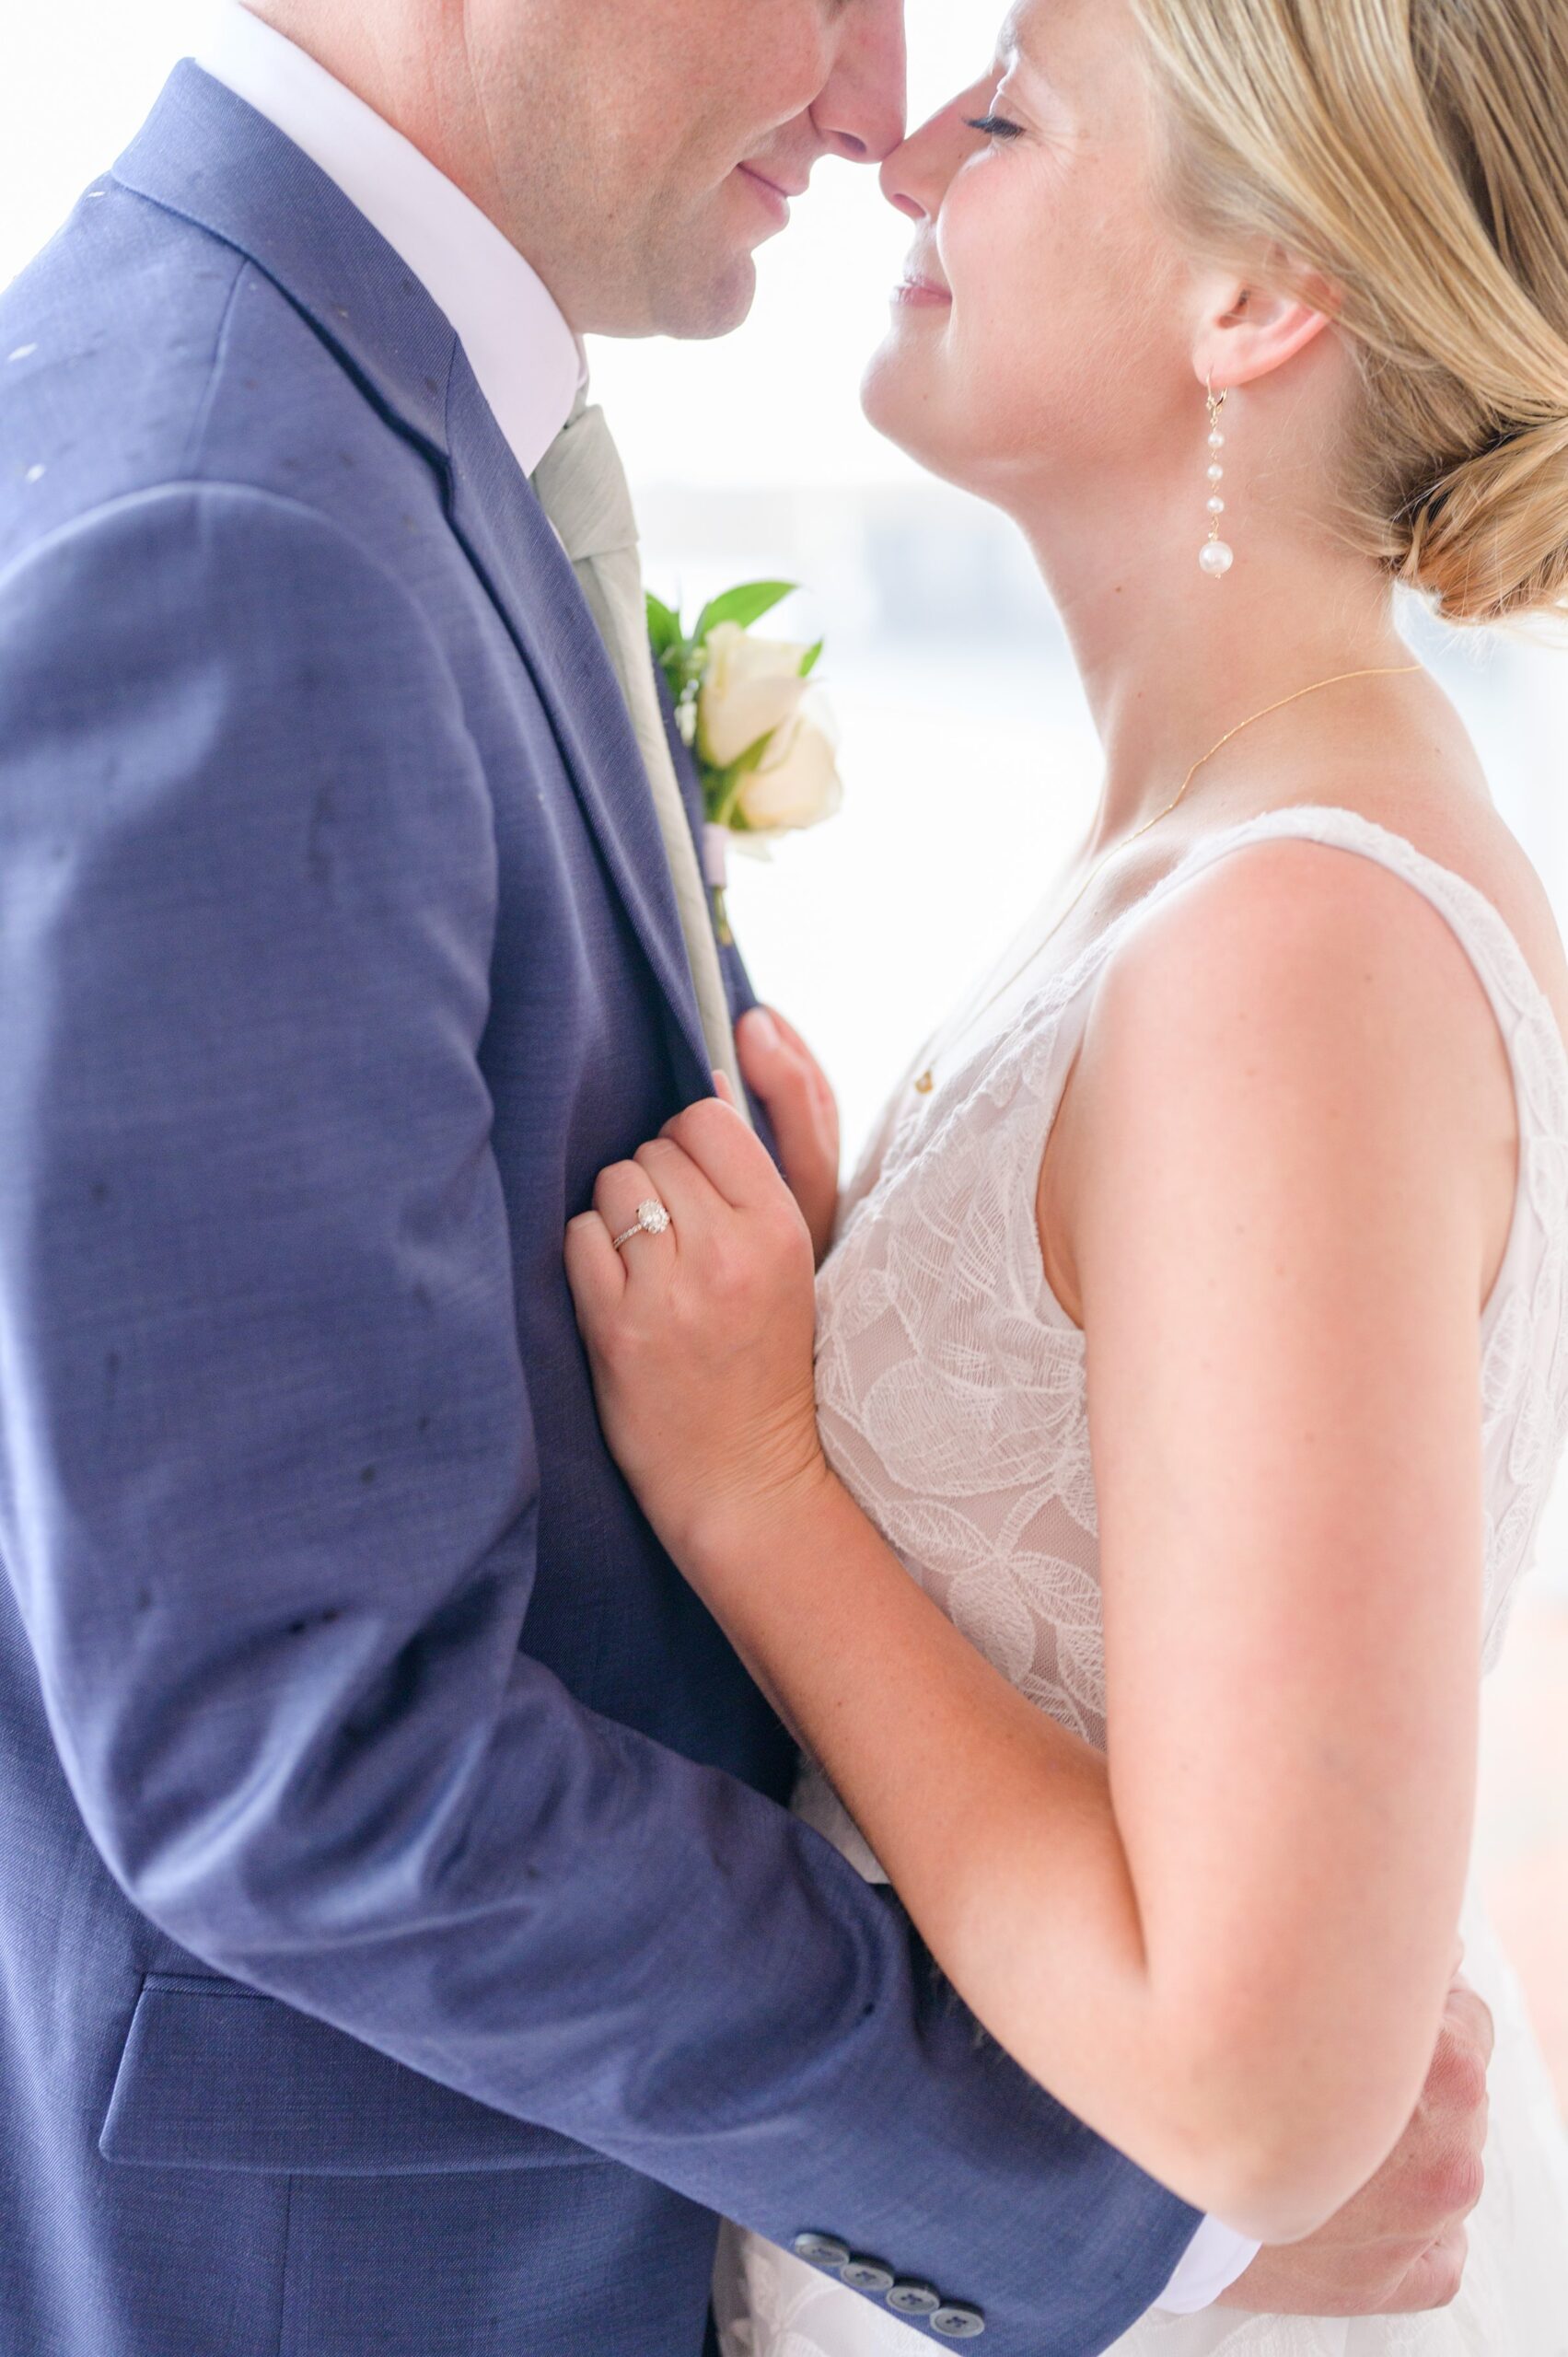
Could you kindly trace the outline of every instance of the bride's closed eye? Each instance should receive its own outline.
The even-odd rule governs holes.
[[[1006,141],[1017,138],[1023,134],[1023,126],[996,113],[993,112],[978,118],[966,118],[966,126],[991,138]]]

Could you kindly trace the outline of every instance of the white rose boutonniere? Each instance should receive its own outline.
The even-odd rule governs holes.
[[[706,822],[706,866],[721,942],[732,940],[725,910],[726,855],[730,843],[765,857],[772,838],[815,825],[836,813],[842,801],[835,739],[826,709],[809,683],[823,647],[753,636],[752,626],[793,592],[791,583],[746,584],[708,603],[688,633],[679,613],[649,596],[649,624],[655,653],[672,691],[681,734],[695,754],[703,787]]]

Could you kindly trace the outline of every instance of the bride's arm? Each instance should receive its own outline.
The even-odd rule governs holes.
[[[1512,1143],[1512,1100],[1502,1048],[1472,972],[1439,919],[1401,885],[1334,852],[1292,843],[1235,856],[1144,925],[1107,975],[1074,1084],[1059,1236],[1086,1313],[1110,1691],[1109,1763],[1020,1699],[922,1595],[816,1454],[809,1400],[809,1260],[792,1211],[753,1144],[718,1107],[692,1109],[667,1139],[600,1182],[605,1208],[650,1178],[677,1214],[673,1235],[612,1255],[598,1220],[574,1226],[571,1262],[610,1438],[672,1551],[827,1770],[953,1982],[997,2038],[1075,2112],[1187,2199],[1275,2242],[1309,2232],[1376,2171],[1419,2096],[1449,1979],[1472,1812],[1482,1544],[1478,1327]]]

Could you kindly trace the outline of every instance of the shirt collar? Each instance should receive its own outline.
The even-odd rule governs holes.
[[[520,469],[530,476],[566,422],[587,375],[584,351],[540,278],[491,220],[408,140],[300,48],[235,0],[224,0],[195,58],[202,69],[265,117],[331,178],[420,281],[459,338],[476,380]]]

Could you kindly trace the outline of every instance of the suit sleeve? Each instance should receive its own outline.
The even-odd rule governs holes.
[[[518,1647],[533,1580],[537,1465],[488,1097],[476,1051],[486,1016],[496,880],[488,788],[442,653],[408,592],[335,525],[290,502],[244,488],[185,485],[128,498],[59,532],[0,579],[0,1531],[60,1757],[92,1840],[135,1907],[198,1957],[490,2107],[557,2130],[784,2242],[819,2227],[981,2306],[997,2351],[1077,2357],[1104,2346],[1156,2296],[1197,2221],[985,2045],[921,1967],[900,1916],[817,1838],[757,1794],[585,1710]]]

